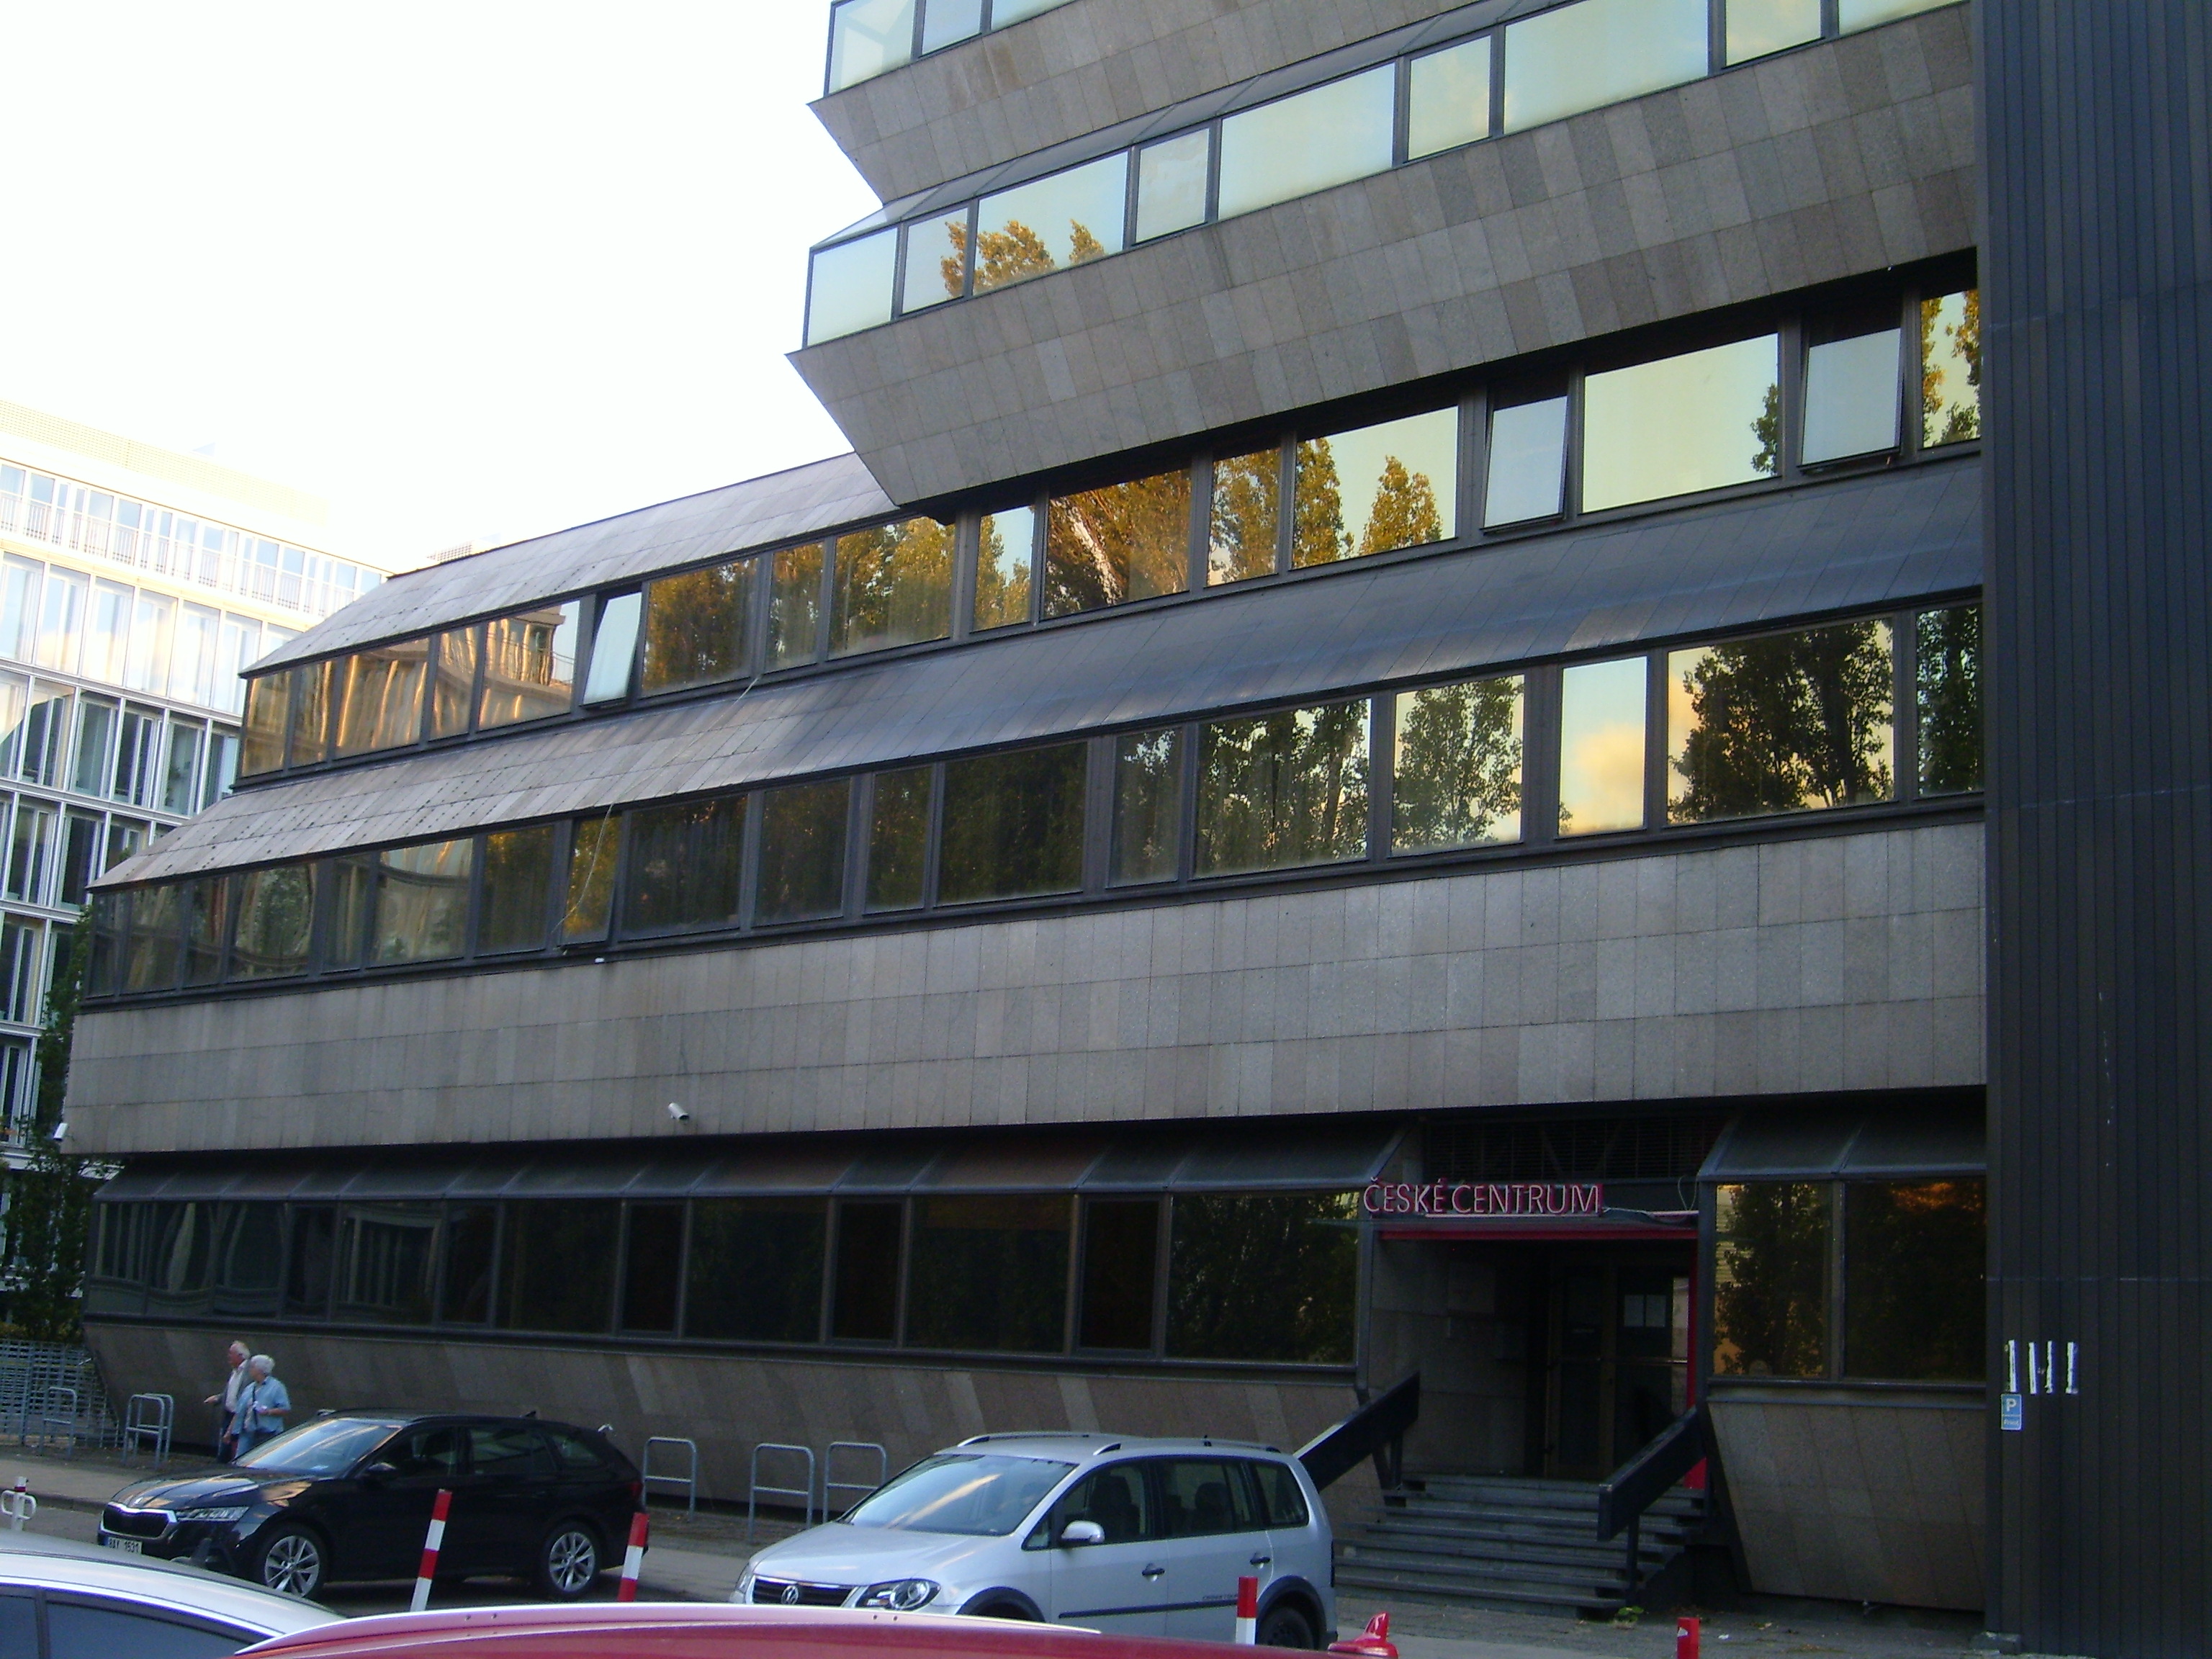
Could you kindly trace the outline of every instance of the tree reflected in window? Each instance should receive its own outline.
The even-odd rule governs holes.
[[[1819,1182],[1759,1182],[1717,1188],[1713,1369],[1716,1374],[1819,1377],[1826,1372],[1828,1264],[1830,1251],[1830,1188]]]
[[[1931,448],[1980,437],[1981,325],[1978,289],[1924,300],[1921,307],[1923,447]]]
[[[1985,1182],[1972,1179],[1850,1184],[1845,1188],[1844,1372],[1854,1376],[1901,1380],[1978,1380],[1985,1373]]]
[[[1393,851],[1409,852],[1514,841],[1521,836],[1523,678],[1512,676],[1433,687],[1401,694],[1395,699],[1396,747],[1394,771]]]
[[[1182,1194],[1174,1199],[1169,1286],[1168,1352],[1172,1357],[1346,1364],[1353,1358],[1358,1246],[1353,1197],[1347,1194]]]
[[[1252,719],[1212,722],[1200,728],[1196,870],[1200,874],[1220,874],[1364,857],[1369,792],[1367,704],[1355,702],[1279,712]]]
[[[1178,470],[1052,500],[1048,516],[1044,614],[1051,617],[1187,590],[1192,484],[1188,470]]]
[[[1296,451],[1292,565],[1303,568],[1437,541],[1452,535],[1458,425],[1457,410],[1443,410],[1299,442]]]
[[[1980,677],[1982,611],[1977,605],[1924,612],[1917,620],[1917,684],[1921,790],[1925,796],[1971,792],[1983,787],[1982,706]]]
[[[927,518],[916,518],[838,537],[835,546],[830,653],[834,657],[943,638],[950,633],[951,576],[955,536],[953,526]]]

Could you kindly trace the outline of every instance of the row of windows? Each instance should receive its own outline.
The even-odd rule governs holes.
[[[1482,483],[1473,514],[1488,532],[1896,453],[1909,408],[1921,450],[1978,436],[1978,304],[1973,292],[1826,310],[1785,329],[1698,350],[1499,390],[1486,413],[1458,406],[1196,461],[1171,471],[945,522],[920,517],[659,578],[635,591],[560,603],[253,679],[244,772],[309,765],[720,684],[836,658],[1069,616],[1132,601],[1212,588],[1455,538],[1462,518],[1461,455],[1472,453]],[[1905,347],[1908,325],[1917,330],[1917,366]],[[576,672],[588,615],[588,670]]]
[[[92,994],[158,993],[246,981],[556,949],[606,939],[817,923],[959,905],[1115,890],[1972,792],[1980,787],[1979,607],[1957,606],[1689,647],[1511,674],[684,801],[105,893],[97,898]]]
[[[144,850],[149,837],[167,827],[143,818],[61,804],[29,795],[0,796],[0,830],[4,830],[5,863],[0,869],[0,896],[12,902],[52,908],[79,906],[86,902],[89,883]]]
[[[1223,1194],[1081,1198],[1061,1192],[931,1194],[908,1198],[769,1197],[325,1204],[198,1201],[105,1205],[86,1311],[455,1327],[795,1345],[874,1345],[939,1351],[1065,1353],[1343,1365],[1353,1358],[1357,1240],[1351,1195]]]
[[[0,780],[16,780],[183,817],[192,815],[228,792],[239,758],[240,738],[236,729],[49,681],[0,672]]]
[[[1401,58],[899,225],[838,240],[812,253],[805,335],[809,345],[1127,249],[1143,242],[1385,171],[1425,156],[1659,90],[1823,37],[1822,0],[1723,0],[1725,22],[1713,28],[1710,0],[1577,0],[1421,54]],[[1838,25],[1846,33],[1951,0],[1838,0]]]
[[[30,469],[0,463],[0,532],[11,532],[204,586],[296,611],[319,620],[384,580],[380,572],[345,561]]]
[[[1721,1186],[1717,1194],[1713,1371],[1717,1376],[1977,1382],[1985,1377],[1985,1182],[1977,1178],[1898,1182],[1762,1182]]]
[[[832,93],[903,65],[915,58],[1066,4],[1068,0],[836,0],[832,9],[826,90]]]

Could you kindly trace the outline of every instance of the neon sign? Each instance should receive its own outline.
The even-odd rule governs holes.
[[[1542,1182],[1492,1182],[1452,1183],[1438,1181],[1426,1183],[1372,1182],[1362,1192],[1362,1210],[1370,1216],[1475,1217],[1518,1218],[1600,1216],[1605,1212],[1602,1183]]]

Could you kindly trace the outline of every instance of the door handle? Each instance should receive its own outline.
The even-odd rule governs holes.
[[[1164,1567],[1158,1565],[1148,1565],[1140,1570],[1141,1576],[1152,1578],[1161,1576],[1167,1571]]]
[[[1250,1557],[1249,1564],[1255,1567],[1265,1567],[1271,1564],[1272,1557],[1265,1553],[1255,1553]]]

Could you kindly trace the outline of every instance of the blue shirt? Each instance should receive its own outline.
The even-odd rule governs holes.
[[[273,1376],[250,1383],[241,1391],[234,1431],[242,1434],[271,1434],[282,1431],[285,1426],[283,1419],[291,1410],[288,1390],[281,1381]]]

